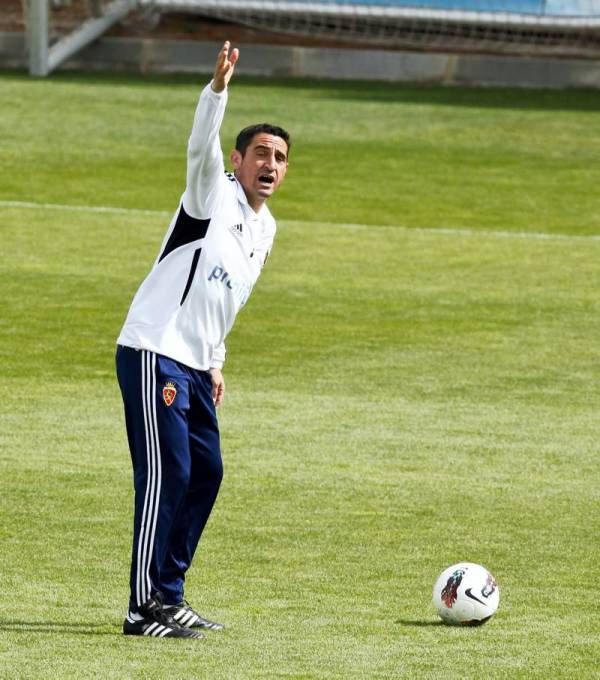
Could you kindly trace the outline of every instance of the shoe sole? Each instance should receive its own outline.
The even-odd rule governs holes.
[[[149,624],[133,624],[125,619],[123,626],[123,634],[130,636],[165,638],[202,639],[205,636],[201,633],[190,629],[182,628],[177,629],[159,623],[155,621]]]

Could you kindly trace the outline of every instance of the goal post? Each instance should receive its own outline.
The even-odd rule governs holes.
[[[49,18],[49,4],[48,0],[29,0],[27,7],[27,27],[28,35],[29,69],[30,75],[39,76],[44,76],[49,73],[48,62]]]
[[[98,2],[92,3],[95,15],[83,22],[79,27],[50,45],[49,34],[49,6],[50,0],[28,0],[27,20],[29,59],[29,71],[31,76],[46,76],[70,57],[93,42],[112,26],[130,13],[138,5],[137,0],[113,0],[102,10]]]

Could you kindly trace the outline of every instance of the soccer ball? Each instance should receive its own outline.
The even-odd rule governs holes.
[[[481,625],[491,618],[498,608],[499,602],[499,588],[493,575],[483,566],[467,562],[462,562],[449,567],[442,572],[436,582],[433,589],[433,603],[439,615],[445,623],[452,625],[468,625],[472,626]]]

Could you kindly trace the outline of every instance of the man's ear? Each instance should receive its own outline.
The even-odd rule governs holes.
[[[231,153],[230,158],[231,164],[235,171],[237,171],[241,165],[243,158],[242,153],[235,148]]]

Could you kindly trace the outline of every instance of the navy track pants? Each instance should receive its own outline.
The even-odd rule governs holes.
[[[212,394],[212,380],[209,372],[196,370],[154,352],[118,346],[116,356],[117,374],[124,404],[126,426],[133,467],[135,498],[133,543],[130,584],[130,610],[134,612],[152,596],[161,593],[167,605],[182,602],[185,577],[216,498],[223,474],[218,425]]]

